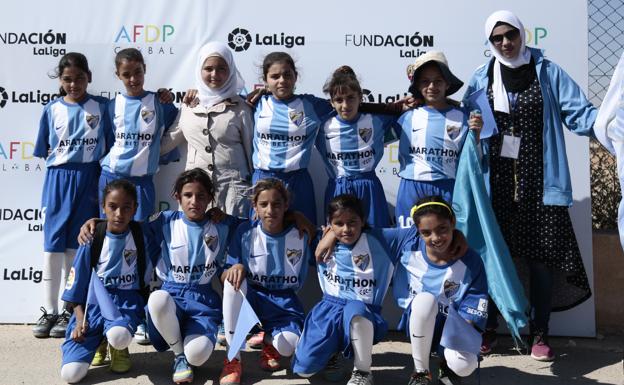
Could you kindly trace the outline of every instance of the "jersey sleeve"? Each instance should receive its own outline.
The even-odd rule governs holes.
[[[457,310],[461,317],[471,322],[481,330],[484,330],[486,322],[488,316],[487,312],[488,306],[488,295],[487,282],[484,268],[480,256],[470,249],[463,258],[468,268],[463,281],[469,286],[458,304]]]
[[[381,126],[384,133],[383,141],[384,145],[394,142],[396,142],[399,138],[400,127],[398,123],[398,116],[388,115],[380,115],[378,114],[373,117],[379,121]]]
[[[115,125],[114,121],[115,113],[115,99],[111,99],[108,103],[107,108],[107,117],[108,123],[104,127],[105,151],[105,153],[108,153],[114,144],[115,140]]]
[[[226,261],[225,259],[224,270],[234,265],[242,262],[242,248],[243,236],[250,228],[251,222],[246,221],[242,223],[238,226],[231,239],[228,247]]]
[[[91,244],[81,245],[78,250],[73,265],[70,270],[67,280],[64,292],[61,298],[63,301],[80,304],[84,304],[86,301],[89,284],[91,276]]]
[[[45,107],[40,119],[39,128],[34,150],[33,155],[40,158],[46,159],[48,156],[48,151],[50,146],[48,140],[49,136],[49,132],[50,118],[49,108]]]
[[[309,94],[302,95],[309,100],[313,105],[315,111],[317,115],[321,121],[325,121],[328,116],[333,112],[333,108],[329,100],[322,98],[317,97]]]
[[[171,103],[162,104],[158,103],[161,107],[162,117],[162,121],[164,126],[163,131],[163,137],[170,128],[172,128],[178,114],[178,109]],[[177,147],[163,155],[159,157],[159,165],[165,165],[169,163],[179,161],[181,157],[180,153]]]
[[[383,237],[389,246],[390,256],[392,263],[396,265],[400,258],[403,250],[406,246],[415,242],[420,238],[414,225],[408,228],[385,228],[381,230]]]

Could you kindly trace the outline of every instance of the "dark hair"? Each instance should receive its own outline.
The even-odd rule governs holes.
[[[286,203],[290,202],[289,201],[289,194],[284,184],[281,180],[274,178],[268,178],[257,181],[253,188],[252,199],[253,204],[257,203],[260,194],[264,191],[270,190],[274,189],[278,191]]]
[[[449,203],[444,200],[441,196],[431,196],[420,199],[412,209],[412,218],[416,226],[418,226],[420,219],[424,216],[434,214],[443,219],[446,219],[452,222],[455,220],[455,215]],[[418,208],[420,205],[425,205],[422,207]],[[433,204],[426,204],[428,203],[435,203]]]
[[[288,53],[284,52],[277,51],[268,54],[265,57],[262,64],[262,68],[263,80],[267,81],[266,80],[268,71],[271,66],[276,63],[285,63],[291,67],[296,76],[299,76],[293,59]]]
[[[366,216],[362,207],[361,201],[355,196],[351,194],[342,194],[333,198],[329,203],[327,209],[328,215],[327,213],[328,222],[331,223],[332,218],[339,213],[343,211],[350,211],[357,215],[361,219],[363,223],[363,228],[367,227]]]
[[[492,30],[496,28],[496,27],[504,25],[512,28],[518,30],[516,27],[506,22],[502,21],[497,21],[493,27],[492,26]],[[491,32],[493,31],[490,31],[490,34],[491,36]]]
[[[103,198],[102,199],[103,206],[109,193],[116,190],[121,190],[125,192],[133,200],[135,204],[138,204],[138,198],[136,189],[135,185],[131,182],[125,179],[117,179],[108,183],[104,188],[102,194]]]
[[[87,74],[88,82],[90,83],[92,79],[92,75],[88,65],[88,61],[86,57],[82,54],[77,52],[69,52],[61,57],[57,66],[54,71],[54,74],[50,75],[50,78],[60,78],[66,68],[70,68],[73,67],[78,69]],[[61,86],[59,92],[60,96],[68,95]]]
[[[330,95],[332,99],[336,94],[343,93],[347,91],[353,91],[362,96],[362,89],[354,71],[351,67],[344,65],[335,70],[330,78],[326,82],[323,88],[323,92]]]
[[[183,171],[177,178],[174,184],[174,187],[172,192],[172,196],[177,197],[181,194],[184,185],[190,183],[197,182],[203,186],[208,194],[214,199],[214,186],[209,175],[202,169],[198,168],[194,168],[194,169]]]
[[[123,60],[130,61],[138,62],[145,66],[145,62],[142,53],[138,49],[134,48],[126,48],[118,51],[115,57],[115,66],[118,70]]]

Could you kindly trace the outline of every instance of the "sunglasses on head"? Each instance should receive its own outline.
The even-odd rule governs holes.
[[[512,29],[503,34],[491,35],[489,39],[493,44],[500,44],[502,43],[504,38],[505,38],[510,41],[513,40],[517,39],[519,36],[519,32],[521,32],[517,29]]]

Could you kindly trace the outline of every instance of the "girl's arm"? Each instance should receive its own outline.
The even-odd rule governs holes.
[[[49,129],[48,108],[44,108],[44,111],[40,119],[39,128],[34,150],[33,155],[40,158],[45,159],[48,157],[50,148],[48,140],[49,134]]]
[[[319,241],[315,251],[315,258],[317,263],[323,263],[329,260],[333,254],[334,249],[337,241],[337,238],[334,232],[332,231],[330,226],[328,226],[323,228],[323,234],[321,240]]]
[[[74,314],[76,318],[76,325],[71,334],[71,338],[76,342],[80,343],[85,340],[85,335],[88,330],[88,324],[85,319],[85,314],[83,306],[79,304],[72,303]]]
[[[288,223],[294,223],[295,227],[299,230],[299,234],[300,238],[304,236],[304,233],[308,235],[308,242],[309,246],[316,235],[316,227],[308,219],[304,214],[298,211],[290,211],[290,210],[286,212],[284,219]]]

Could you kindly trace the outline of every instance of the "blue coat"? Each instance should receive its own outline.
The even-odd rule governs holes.
[[[544,106],[543,142],[544,182],[543,205],[571,206],[573,201],[571,183],[564,138],[563,125],[576,134],[586,136],[594,136],[593,127],[597,112],[594,106],[589,102],[581,89],[569,75],[556,64],[544,58],[542,51],[534,48],[529,48],[535,63],[542,94]],[[477,90],[488,88],[488,69],[490,61],[478,67],[470,80],[464,99],[466,104],[468,96]]]

